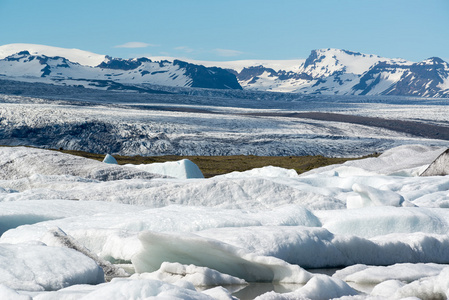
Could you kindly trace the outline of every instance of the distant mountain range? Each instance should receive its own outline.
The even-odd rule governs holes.
[[[238,89],[309,94],[342,95],[400,95],[426,97],[449,97],[449,64],[436,56],[417,63],[399,59],[392,59],[371,55],[336,49],[327,49],[313,50],[306,60],[278,61],[254,61],[216,62],[183,61],[170,58],[145,58],[123,59],[100,55],[76,49],[66,49],[47,46],[24,44],[0,45],[0,79],[5,79],[30,82],[39,82],[93,88],[116,90],[141,90],[141,86],[145,84],[169,86],[219,89]]]

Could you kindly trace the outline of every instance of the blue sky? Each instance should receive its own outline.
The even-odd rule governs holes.
[[[307,58],[311,50],[322,48],[338,48],[393,58],[398,57],[414,61],[418,61],[434,56],[449,60],[449,0],[312,0],[308,1],[294,0],[189,0],[88,0],[0,0],[0,45],[15,43],[33,43],[68,48],[75,48],[122,58],[160,55],[203,60],[274,59],[288,59]]]

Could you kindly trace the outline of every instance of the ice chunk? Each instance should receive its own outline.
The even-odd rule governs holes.
[[[244,280],[236,277],[221,273],[215,270],[205,267],[200,267],[193,265],[183,265],[179,263],[172,263],[164,262],[157,271],[150,273],[136,273],[130,278],[137,279],[155,279],[170,283],[175,283],[181,280],[187,281],[191,283],[195,286],[206,286],[229,285],[245,285],[248,283]]]
[[[238,298],[233,297],[230,292],[226,289],[220,286],[202,291],[203,294],[211,296],[213,299],[218,300],[238,300]]]
[[[205,238],[192,234],[171,234],[157,233],[148,231],[140,234],[139,238],[143,245],[143,249],[132,258],[132,262],[137,272],[152,272],[157,270],[163,262],[178,262],[182,264],[192,264],[217,270],[217,271],[250,281],[302,283],[306,282],[311,278],[311,274],[303,269],[296,265],[291,265],[281,260],[274,257],[254,255],[244,249],[235,247],[215,240]]]
[[[315,275],[305,286],[299,289],[297,293],[307,298],[314,299],[325,299],[338,298],[344,296],[358,295],[358,292],[345,283],[344,281],[337,279],[324,275]]]
[[[367,238],[395,233],[405,233],[422,232],[431,234],[435,233],[440,234],[445,234],[449,231],[449,227],[446,220],[448,215],[432,209],[413,207],[381,207],[369,207],[347,210],[321,211],[315,211],[314,214],[320,218],[324,228],[335,234],[354,235]]]
[[[284,300],[305,299],[324,300],[338,298],[345,296],[352,296],[360,294],[343,281],[339,279],[333,278],[326,275],[315,275],[307,282],[305,286],[293,292],[289,293],[279,294],[274,292],[270,292],[262,295],[256,298],[256,300]]]
[[[351,263],[346,265],[358,263],[373,265],[389,265],[397,263],[404,263],[408,262],[413,263],[431,263],[449,263],[449,254],[445,250],[449,245],[449,235],[445,234],[441,235],[417,233],[399,234],[392,234],[378,237],[368,240],[353,236],[347,236],[335,235],[332,242],[348,259]]]
[[[407,284],[398,280],[388,280],[381,283],[380,283],[373,288],[370,294],[370,295],[380,297],[387,298],[391,298],[394,293],[405,285]]]
[[[394,206],[398,207],[404,205],[404,198],[400,195],[392,191],[386,190],[381,190],[371,187],[360,184],[355,183],[352,187],[354,192],[358,193],[358,196],[354,196],[348,197],[347,202],[347,209],[366,207],[367,206]],[[409,206],[414,206],[410,202]]]
[[[305,268],[314,268],[335,265],[344,265],[348,263],[347,257],[331,242],[335,236],[325,229],[316,227],[290,226],[252,226],[254,227],[226,228],[219,228],[206,230],[197,232],[198,235],[209,238],[218,240],[234,246],[245,249],[254,254],[265,256],[274,256],[292,264],[297,264]]]
[[[167,283],[157,280],[143,280],[118,278],[114,278],[110,282],[98,285],[89,290],[82,286],[81,289],[69,288],[47,294],[38,295],[35,300],[55,300],[64,299],[64,296],[70,299],[96,300],[101,299],[115,300],[132,299],[150,299],[207,300],[212,300],[215,298],[197,291],[191,286],[179,286]]]
[[[393,294],[392,298],[396,299],[400,299],[410,297],[414,297],[422,299],[447,299],[449,296],[449,267],[442,270],[438,276],[428,277],[418,280],[412,282],[404,286],[399,289]]]
[[[111,277],[126,276],[130,276],[124,270],[99,257],[90,251],[73,238],[69,236],[59,228],[54,228],[48,232],[48,234],[41,239],[48,244],[52,242],[52,245],[56,245],[73,249],[83,254],[92,259],[103,269],[105,276]]]
[[[334,273],[333,277],[339,278],[347,282],[353,282],[361,284],[368,284],[379,283],[390,280],[396,280],[404,282],[411,282],[426,277],[439,275],[443,269],[449,267],[448,265],[431,263],[427,264],[420,263],[414,264],[406,263],[404,264],[397,264],[389,266],[377,266],[355,265],[345,268]]]
[[[285,178],[297,178],[298,176],[297,172],[293,169],[287,169],[279,167],[273,166],[266,166],[261,168],[255,168],[247,171],[241,172],[235,171],[224,175],[214,176],[217,178],[221,177],[230,178],[238,178],[259,177],[263,177],[268,178],[266,177]]]
[[[191,161],[187,159],[182,159],[182,160],[171,162],[157,163],[136,165],[130,164],[125,165],[125,166],[137,168],[144,171],[151,173],[163,175],[180,179],[199,178],[204,178],[203,174],[196,164]]]
[[[114,283],[107,286],[89,294],[84,298],[87,300],[91,299],[95,300],[106,296],[107,299],[146,299],[152,296],[158,299],[201,300],[213,300],[214,298],[206,294],[199,292],[194,289],[190,289],[169,284],[161,281],[151,280],[137,280],[115,279],[110,283]]]
[[[75,284],[96,284],[104,282],[104,275],[103,271],[93,260],[74,250],[63,248],[29,244],[19,244],[15,245],[5,244],[0,244],[0,283],[5,285],[12,289],[40,291],[41,290],[57,290]]]
[[[106,154],[105,158],[103,160],[104,163],[112,164],[116,164],[117,165],[118,163],[116,159],[111,155],[110,154]]]
[[[67,217],[84,216],[93,215],[101,213],[114,213],[137,212],[142,210],[138,207],[116,203],[112,203],[96,201],[78,201],[56,200],[25,200],[23,201],[10,201],[0,202],[0,236],[9,229],[15,228],[27,224],[34,224],[40,222],[66,218]]]
[[[79,284],[60,289],[56,291],[36,292],[28,292],[28,294],[32,295],[34,300],[71,300],[80,299],[88,294],[105,285],[106,284],[93,285]]]

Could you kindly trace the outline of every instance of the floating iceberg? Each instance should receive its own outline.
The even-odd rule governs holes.
[[[163,175],[180,179],[199,178],[204,178],[203,174],[196,164],[191,161],[187,159],[183,159],[179,161],[161,163],[157,163],[136,165],[130,164],[124,166],[132,167],[151,173]]]
[[[177,261],[184,264],[193,264],[199,266],[206,266],[220,272],[250,281],[272,282],[305,283],[311,278],[311,274],[296,265],[291,265],[279,259],[272,257],[257,256],[243,249],[239,248],[223,243],[211,239],[201,238],[193,234],[187,234],[179,235],[148,232],[144,232],[139,237],[143,245],[142,250],[134,256],[132,260],[137,272],[147,272],[156,271],[164,261]]]
[[[130,277],[136,279],[155,279],[170,283],[175,283],[182,280],[189,282],[198,287],[217,286],[224,285],[222,286],[233,285],[247,285],[246,281],[237,277],[231,276],[206,267],[200,267],[193,265],[183,265],[179,263],[175,263],[163,262],[159,269],[151,273],[138,273]]]
[[[117,160],[111,155],[109,154],[107,154],[103,160],[104,163],[113,164],[118,164]]]

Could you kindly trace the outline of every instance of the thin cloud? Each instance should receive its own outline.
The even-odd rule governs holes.
[[[130,42],[120,45],[114,46],[114,48],[141,48],[152,47],[156,47],[160,45],[158,45],[150,44],[142,42]]]
[[[242,54],[244,54],[245,53],[240,51],[228,49],[214,49],[213,51],[216,55],[224,57],[229,57],[238,56]]]
[[[191,53],[195,51],[195,50],[187,46],[180,46],[173,49],[178,50],[188,53]]]

